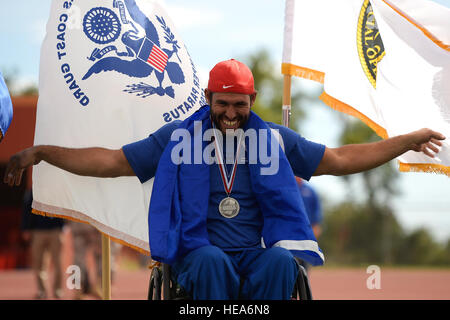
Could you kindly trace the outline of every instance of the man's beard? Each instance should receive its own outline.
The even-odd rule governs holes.
[[[220,113],[222,114],[215,113],[211,110],[210,114],[213,122],[216,128],[222,131],[222,127],[223,125],[222,121],[225,117],[225,113]],[[249,118],[249,115],[245,115],[237,114],[234,120],[238,121],[239,127],[237,128],[243,128],[244,126],[247,122]],[[228,129],[231,130],[233,129]]]

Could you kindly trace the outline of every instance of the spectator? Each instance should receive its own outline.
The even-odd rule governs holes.
[[[84,295],[92,294],[97,300],[102,298],[101,284],[102,276],[102,256],[101,233],[92,226],[88,224],[71,221],[70,225],[72,233],[74,250],[74,264],[80,268],[81,274],[81,288],[76,290],[75,297],[77,300],[82,299]],[[116,256],[120,249],[121,245],[115,242],[111,241],[110,251],[111,263],[111,282],[113,281],[116,267]],[[88,250],[92,250],[94,265],[94,274],[90,272],[87,263]]]
[[[27,241],[31,240],[31,248],[32,266],[37,282],[37,290],[36,299],[47,299],[46,280],[48,277],[48,273],[44,265],[44,259],[46,252],[50,253],[51,259],[54,269],[53,294],[56,299],[61,299],[63,293],[61,285],[62,279],[61,251],[62,245],[62,229],[64,223],[62,219],[42,216],[31,213],[32,207],[31,207],[33,199],[31,190],[27,190],[24,197],[22,215],[22,222],[21,226],[23,238]]]
[[[312,187],[312,186],[302,179],[296,176],[296,180],[303,200],[307,215],[314,233],[314,236],[318,239],[322,231],[321,227],[322,217],[322,211],[319,197],[316,192]],[[311,265],[300,259],[298,259],[302,266],[308,271]]]

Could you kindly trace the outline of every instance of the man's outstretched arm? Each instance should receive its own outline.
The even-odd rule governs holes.
[[[446,139],[443,135],[429,129],[422,129],[405,135],[401,135],[377,142],[372,143],[347,145],[337,148],[326,148],[324,155],[314,174],[315,176],[327,174],[334,175],[344,175],[356,173],[372,169],[381,165],[395,158],[408,151],[412,150],[418,152],[422,152],[431,157],[440,150],[437,148],[443,144],[439,141]]]
[[[135,174],[128,162],[122,150],[113,150],[101,148],[89,148],[77,149],[42,145],[44,146],[36,146],[28,148],[12,156],[7,166],[4,178],[4,182],[11,186],[20,184],[21,178],[24,170],[30,166],[37,164],[41,161],[45,161],[57,167],[75,174],[84,176],[105,177],[134,176]]]

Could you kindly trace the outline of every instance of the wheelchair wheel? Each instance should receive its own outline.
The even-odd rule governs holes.
[[[163,264],[162,267],[162,283],[163,299],[166,300],[172,300],[174,297],[174,293],[173,284],[171,278],[171,269],[169,265],[167,264]]]
[[[300,300],[313,300],[310,286],[306,269],[302,266],[300,266],[299,269],[299,275],[297,280],[299,293],[298,295]]]
[[[148,300],[161,300],[161,299],[162,277],[160,269],[158,267],[154,267],[151,274],[149,287],[148,296]]]
[[[293,300],[313,300],[312,295],[307,273],[304,267],[299,264],[298,263],[299,271],[296,282],[295,281],[292,297]]]

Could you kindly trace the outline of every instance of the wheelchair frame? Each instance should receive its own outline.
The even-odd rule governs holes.
[[[160,266],[153,266],[149,282],[148,300],[185,300],[192,299],[184,290],[171,279],[171,269],[169,265],[165,264],[161,264]],[[310,285],[306,269],[302,266],[296,258],[297,263],[299,270],[292,294],[292,300],[311,300],[313,299]]]

